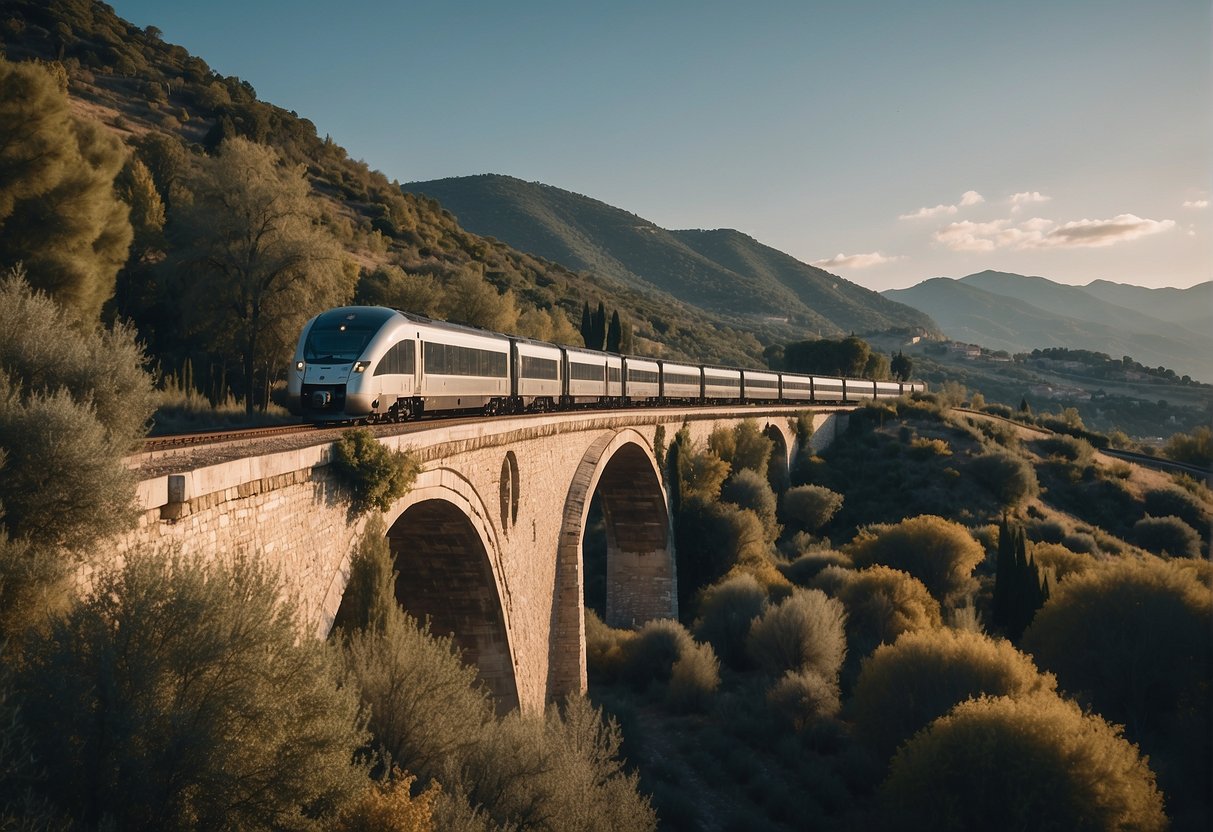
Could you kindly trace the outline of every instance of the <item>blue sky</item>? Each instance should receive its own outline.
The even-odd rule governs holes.
[[[140,26],[152,25],[223,73],[249,80],[261,98],[300,113],[358,158],[402,182],[493,172],[551,184],[602,200],[670,228],[733,228],[870,288],[885,289],[993,268],[1081,284],[1097,278],[1149,286],[1186,286],[1213,278],[1213,61],[1213,4],[1209,0],[1001,2],[608,2],[392,2],[388,0],[212,0],[206,3],[115,0],[117,14]]]

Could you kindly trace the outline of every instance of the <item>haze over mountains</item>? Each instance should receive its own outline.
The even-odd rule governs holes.
[[[1115,357],[1127,355],[1148,366],[1164,366],[1202,381],[1213,381],[1213,281],[1182,289],[1151,289],[1099,280],[1085,287],[1064,285],[1041,277],[986,271],[959,279],[933,278],[906,289],[885,291],[884,296],[910,305],[930,315],[950,338],[1010,352],[1025,352],[1036,348],[1065,347],[1103,352]]]
[[[896,329],[938,331],[927,315],[803,262],[732,229],[670,231],[632,213],[559,188],[500,175],[489,174],[404,184],[403,190],[433,197],[455,214],[461,225],[474,233],[494,237],[518,249],[576,269],[614,278],[634,287],[664,291],[685,302],[739,321],[770,323],[770,318],[788,319],[788,335],[824,337]]]

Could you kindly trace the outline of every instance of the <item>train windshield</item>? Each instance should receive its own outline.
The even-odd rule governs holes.
[[[310,363],[352,363],[359,358],[374,335],[395,312],[385,309],[346,309],[331,310],[320,315],[311,328],[304,345],[303,359]]]

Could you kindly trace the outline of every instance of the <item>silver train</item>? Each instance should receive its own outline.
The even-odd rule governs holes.
[[[434,320],[389,308],[352,306],[328,310],[305,323],[288,375],[288,397],[305,421],[403,421],[437,413],[472,411],[492,414],[594,407],[622,407],[640,405],[848,402],[897,396],[926,389],[923,383],[884,382],[692,364],[566,347]]]

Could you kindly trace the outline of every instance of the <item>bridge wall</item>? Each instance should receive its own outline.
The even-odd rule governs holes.
[[[664,426],[667,445],[686,419],[694,440],[704,442],[716,424],[730,424],[747,417],[783,435],[789,457],[797,450],[787,420],[796,408],[732,408],[690,412],[663,410],[551,415],[543,418],[495,419],[474,424],[434,426],[380,440],[392,448],[411,448],[424,467],[414,489],[387,512],[388,528],[410,508],[428,499],[452,503],[469,520],[483,544],[506,633],[506,649],[515,679],[518,702],[524,710],[538,711],[549,699],[585,688],[585,650],[581,540],[589,499],[612,461],[625,448],[634,467],[643,458],[657,484],[652,445],[658,425]],[[252,457],[145,481],[138,488],[143,510],[137,528],[116,541],[118,553],[143,544],[179,546],[183,552],[209,558],[242,554],[264,557],[281,570],[286,590],[298,597],[308,630],[318,637],[327,635],[345,589],[352,548],[365,526],[365,518],[353,517],[329,471],[331,442],[303,449]],[[633,538],[616,540],[615,597],[634,619],[676,614],[672,546],[667,529],[648,529],[649,546]],[[654,500],[666,503],[665,491],[620,496],[615,502],[621,523],[654,522]],[[836,409],[816,413],[815,447],[825,446],[845,424],[846,412]],[[616,490],[628,480],[615,478]]]

